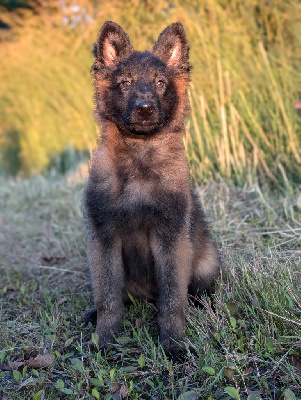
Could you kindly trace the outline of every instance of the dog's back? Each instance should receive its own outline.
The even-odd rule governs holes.
[[[201,207],[191,192],[188,168],[183,145],[184,121],[187,110],[187,89],[189,78],[188,45],[182,25],[178,23],[170,25],[161,34],[151,53],[134,51],[127,36],[119,26],[111,22],[106,22],[102,29],[95,47],[95,62],[92,69],[95,79],[96,106],[95,115],[102,128],[102,140],[92,158],[90,175],[84,198],[89,256],[93,280],[94,296],[97,313],[97,329],[100,346],[106,346],[119,329],[124,303],[127,299],[127,292],[134,296],[157,301],[159,313],[160,339],[166,351],[175,358],[182,348],[175,342],[184,340],[185,319],[184,314],[188,291],[194,296],[205,290],[210,291],[219,267],[219,257],[210,236]]]

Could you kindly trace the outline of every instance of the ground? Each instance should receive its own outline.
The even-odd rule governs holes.
[[[301,243],[301,199],[296,192],[276,193],[257,186],[239,188],[223,183],[208,182],[197,189],[201,198],[222,256],[224,267],[218,279],[214,312],[208,299],[204,297],[202,310],[190,306],[187,312],[187,341],[196,349],[183,364],[172,364],[165,356],[158,343],[155,306],[136,301],[128,310],[121,335],[116,338],[116,346],[103,358],[101,352],[91,353],[86,345],[95,328],[83,324],[84,313],[92,304],[89,270],[87,263],[81,207],[82,180],[70,175],[65,178],[37,176],[27,180],[17,181],[1,179],[0,186],[0,394],[1,400],[16,399],[179,399],[295,399],[301,396]]]

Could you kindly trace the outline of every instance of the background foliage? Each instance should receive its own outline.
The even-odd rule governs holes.
[[[20,0],[13,2],[1,0],[0,35],[0,149],[2,170],[15,174],[27,175],[43,171],[52,165],[67,168],[63,161],[67,155],[70,162],[95,147],[98,129],[92,118],[93,100],[92,81],[89,72],[92,62],[91,47],[104,20],[114,20],[125,28],[138,51],[150,48],[160,32],[167,24],[179,20],[184,24],[191,46],[192,80],[190,93],[191,113],[187,126],[186,145],[193,177],[197,180],[220,176],[241,184],[266,180],[275,185],[289,187],[299,181],[298,166],[300,162],[300,118],[298,111],[301,88],[300,57],[301,21],[301,6],[298,0],[250,0],[158,1],[120,0],[61,2],[50,0],[45,2]]]

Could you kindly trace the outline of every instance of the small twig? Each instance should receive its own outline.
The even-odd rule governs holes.
[[[62,272],[66,272],[74,274],[80,274],[85,275],[85,273],[79,271],[75,271],[67,269],[51,266],[48,266],[40,265],[36,267],[38,268],[54,270]]]
[[[274,234],[278,233],[282,234],[290,232],[293,232],[295,236],[296,235],[295,231],[301,231],[301,228],[297,228],[293,229],[290,226],[290,229],[286,230],[269,231],[259,232],[256,233],[259,235]]]
[[[271,247],[271,249],[281,246],[288,243],[292,241],[295,241],[299,239],[296,238],[292,238],[290,239],[275,245]]]
[[[287,322],[291,322],[299,326],[301,326],[301,322],[298,322],[288,318],[282,316],[270,311],[262,309],[263,308],[257,307],[256,308],[262,311],[277,317],[286,321]]]

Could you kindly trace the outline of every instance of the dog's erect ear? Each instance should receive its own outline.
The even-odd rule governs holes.
[[[102,64],[106,66],[111,66],[115,64],[124,58],[128,57],[134,50],[130,42],[129,38],[122,28],[117,24],[111,21],[106,21],[103,25],[101,29],[96,43],[95,43],[93,52],[96,59]]]
[[[170,25],[163,30],[153,48],[153,53],[165,62],[168,66],[189,68],[189,47],[188,43],[183,26],[179,21]]]

